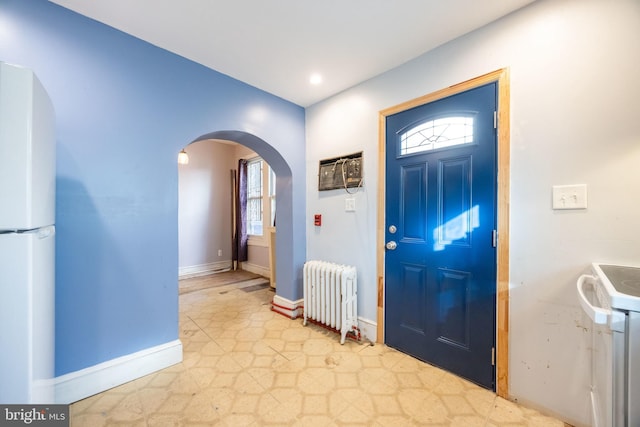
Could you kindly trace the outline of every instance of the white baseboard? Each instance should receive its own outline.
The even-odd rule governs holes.
[[[375,343],[377,338],[377,322],[372,321],[358,316],[358,322],[362,339],[363,341],[367,340]]]
[[[222,261],[204,264],[196,265],[191,266],[179,267],[179,278],[185,278],[186,276],[193,277],[210,274],[220,271],[230,269],[232,266],[232,262],[233,261],[229,260]]]
[[[269,278],[270,276],[270,269],[267,267],[262,266],[246,262],[242,262],[241,265],[241,269],[261,276]]]
[[[59,404],[69,404],[128,382],[181,362],[182,358],[182,345],[179,339],[164,344],[146,349],[67,374],[55,378],[55,401]]]
[[[272,302],[272,310],[284,315],[292,319],[294,319],[302,315],[303,298],[299,300],[293,301],[289,300],[278,295],[275,295]]]

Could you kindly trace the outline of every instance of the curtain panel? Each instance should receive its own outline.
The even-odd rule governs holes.
[[[232,255],[234,269],[238,268],[240,262],[247,261],[248,257],[248,253],[247,214],[247,160],[240,158],[238,165],[237,176],[235,182],[234,209],[235,219],[234,223]]]

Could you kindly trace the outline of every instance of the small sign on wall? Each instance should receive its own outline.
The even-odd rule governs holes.
[[[319,163],[319,191],[332,190],[336,189],[358,187],[362,186],[363,170],[363,152],[359,152],[343,156],[321,160]]]

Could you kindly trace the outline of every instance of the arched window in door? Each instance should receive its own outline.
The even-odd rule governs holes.
[[[400,135],[400,155],[407,155],[473,142],[474,118],[472,115],[457,115],[453,116],[442,117],[422,122],[419,124],[408,129]]]

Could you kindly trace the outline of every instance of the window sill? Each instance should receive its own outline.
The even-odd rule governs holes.
[[[247,243],[249,246],[268,247],[268,242],[265,236],[250,235]]]

